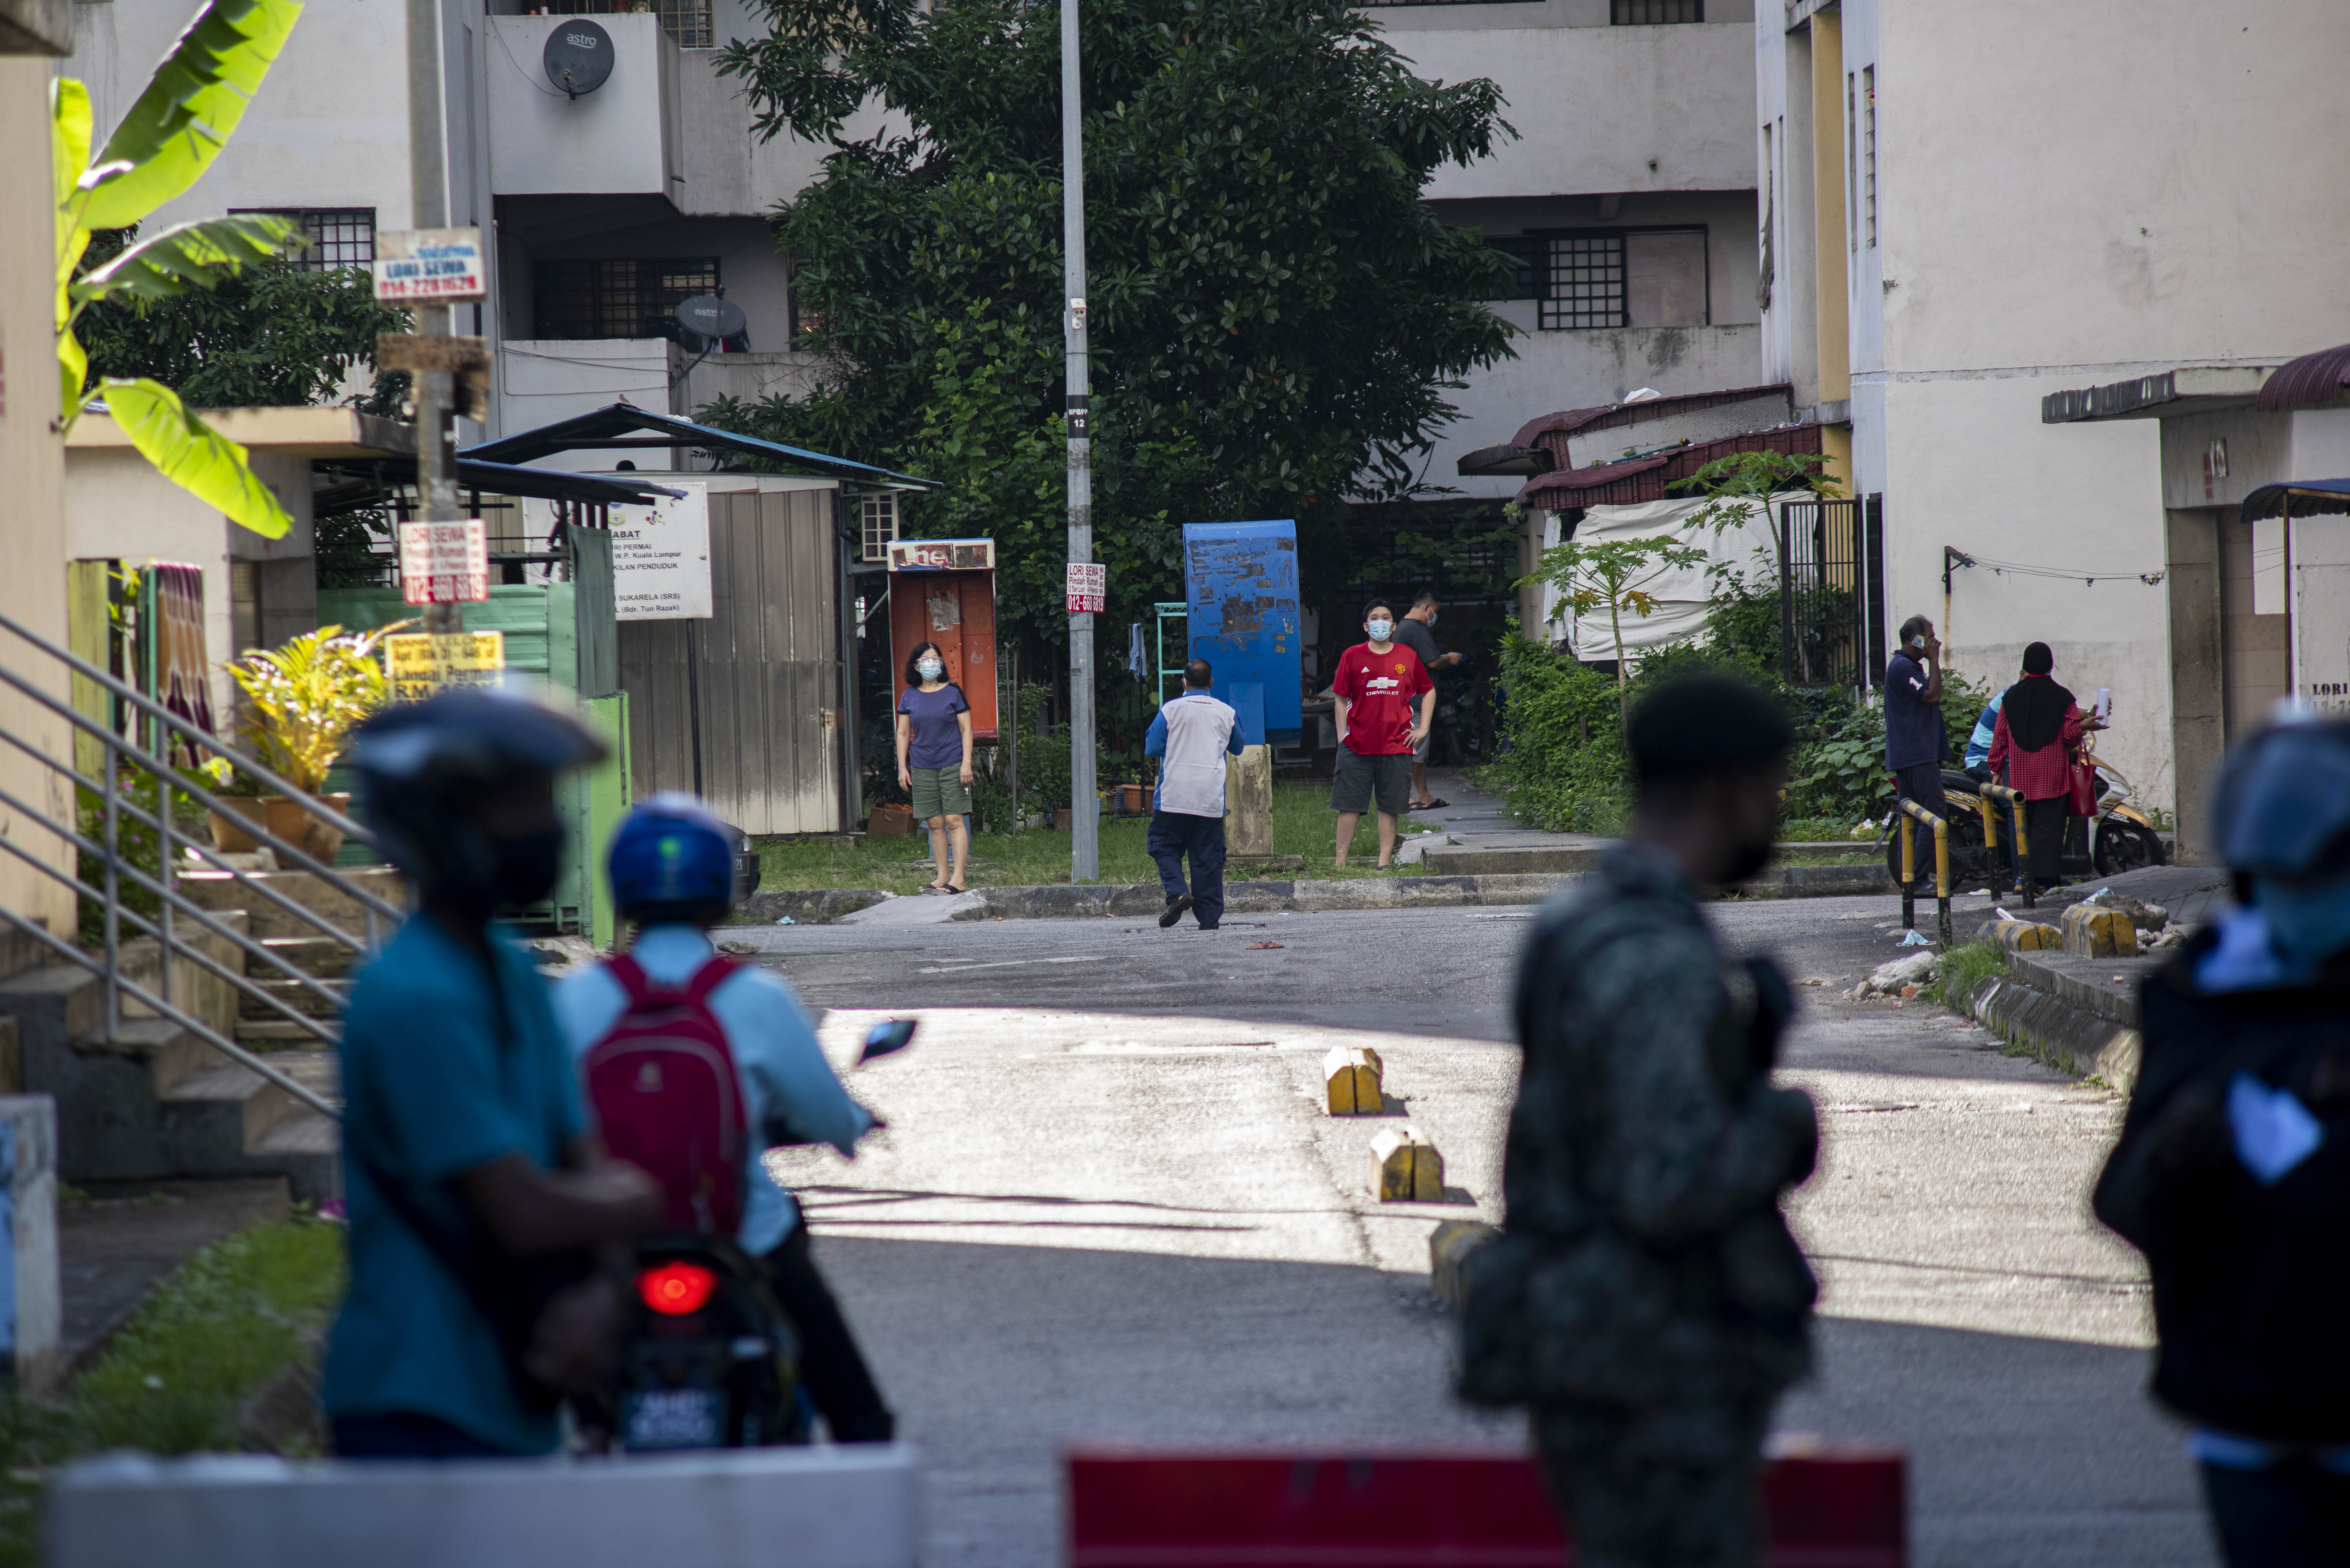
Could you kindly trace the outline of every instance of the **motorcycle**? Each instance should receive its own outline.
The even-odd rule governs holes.
[[[2058,874],[2064,880],[2113,877],[2145,866],[2167,864],[2168,849],[2147,815],[2130,803],[2135,790],[2121,771],[2099,759],[2085,742],[2082,760],[2094,767],[2099,783],[2096,815],[2066,819]],[[1991,782],[1988,775],[1945,767],[1940,774],[1944,792],[1951,805],[1947,831],[1950,851],[1951,892],[1995,891],[2010,885],[2006,852],[2012,849],[2012,815],[2004,802],[1991,802],[1999,820],[2000,850],[1988,847],[1981,812],[1981,784]],[[1898,799],[1889,793],[1877,803],[1886,820],[1879,837],[1889,876],[1898,882],[1901,874]],[[1931,834],[1920,826],[1913,852],[1917,875],[1929,881],[1934,872]]]
[[[799,1344],[787,1315],[776,1302],[759,1267],[728,1238],[694,1231],[657,1232],[637,1245],[635,1311],[622,1335],[608,1388],[575,1413],[582,1431],[618,1451],[635,1453],[806,1444],[810,1440],[812,1408],[799,1376]],[[914,1020],[885,1020],[868,1031],[858,1064],[906,1048],[918,1027]],[[764,1131],[767,1147],[789,1147],[812,1142],[784,1123],[771,1123]]]

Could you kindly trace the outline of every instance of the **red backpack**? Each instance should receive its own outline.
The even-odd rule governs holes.
[[[606,961],[608,971],[628,991],[629,1007],[604,1037],[587,1053],[582,1066],[587,1095],[609,1154],[643,1169],[659,1182],[668,1198],[667,1225],[731,1237],[741,1219],[746,1120],[735,1064],[723,1031],[708,1008],[708,997],[738,966],[715,955],[678,990],[657,986],[632,958],[624,955]]]

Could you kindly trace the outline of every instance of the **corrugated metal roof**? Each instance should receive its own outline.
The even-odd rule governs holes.
[[[2255,407],[2263,411],[2285,411],[2327,402],[2342,398],[2350,387],[2350,344],[2299,357],[2284,364],[2269,379],[2258,393]]]
[[[908,475],[854,461],[706,426],[623,402],[463,450],[460,458],[523,464],[563,452],[640,447],[685,447],[730,453],[838,478],[901,489],[941,490],[943,483]]]
[[[2290,496],[2293,515],[2350,513],[2350,479],[2328,479],[2271,484],[2255,489],[2241,504],[2239,518],[2247,523],[2284,514],[2284,501]]]
[[[1531,447],[1539,435],[1554,433],[1563,436],[1585,431],[1635,424],[1670,414],[1754,400],[1774,393],[1790,396],[1793,389],[1786,383],[1766,385],[1642,400],[1597,407],[1565,410],[1545,415],[1522,427],[1510,444]]]
[[[1820,453],[1822,427],[1815,422],[1739,434],[1622,462],[1554,472],[1531,480],[1514,497],[1521,504],[1547,510],[1669,499],[1670,486],[1717,458],[1739,452],[1769,451],[1785,453]]]

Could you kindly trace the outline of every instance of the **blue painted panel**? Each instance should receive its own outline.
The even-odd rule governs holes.
[[[1290,520],[1185,524],[1184,564],[1191,655],[1211,662],[1216,692],[1239,711],[1244,744],[1296,744],[1302,730],[1302,634],[1295,522]]]

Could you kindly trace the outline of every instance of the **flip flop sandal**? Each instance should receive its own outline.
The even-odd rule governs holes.
[[[1440,797],[1431,800],[1424,804],[1413,805],[1410,809],[1423,811],[1442,808],[1450,805],[1449,801]]]

